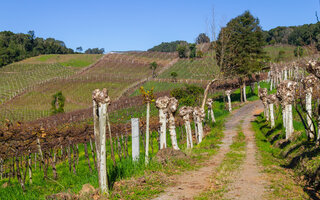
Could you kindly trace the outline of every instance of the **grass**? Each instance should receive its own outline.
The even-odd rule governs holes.
[[[228,186],[232,181],[233,176],[235,176],[240,167],[244,160],[246,155],[245,150],[246,147],[245,136],[240,129],[237,135],[234,139],[233,137],[233,142],[230,146],[230,152],[226,153],[225,157],[212,176],[213,184],[210,190],[202,193],[194,199],[197,200],[216,199],[223,199],[224,194],[228,192]]]
[[[258,147],[259,153],[259,160],[263,167],[263,173],[268,179],[269,184],[267,192],[265,198],[268,199],[308,199],[309,197],[304,191],[303,187],[295,182],[295,176],[293,171],[289,169],[284,168],[283,165],[285,161],[278,156],[282,153],[280,148],[276,148],[270,143],[270,139],[273,136],[267,137],[266,135],[268,132],[268,128],[266,128],[268,125],[260,115],[252,124],[253,127],[256,134],[256,143]],[[282,130],[279,128],[275,128],[277,129],[273,130],[276,134]],[[282,122],[278,122],[278,124]]]
[[[65,67],[77,67],[79,68],[86,67],[94,63],[104,55],[100,54],[53,54],[49,54],[47,55],[42,55],[26,59],[26,60],[21,61],[21,63],[28,64],[48,64],[57,63]]]
[[[264,46],[264,51],[265,50],[267,54],[270,58],[272,62],[278,62],[277,57],[278,59],[279,51],[284,51],[283,59],[279,61],[292,61],[296,59],[297,59],[294,55],[294,50],[296,47],[297,46],[285,45],[270,45],[265,47]],[[311,54],[310,50],[304,47],[303,46],[304,51],[304,55],[302,56],[307,56],[311,55]]]
[[[182,79],[211,80],[214,76],[214,74],[218,71],[218,67],[211,63],[214,63],[213,59],[209,56],[204,57],[206,58],[201,59],[197,59],[193,60],[185,59],[180,60],[171,67],[165,71],[160,75],[159,74],[159,78],[169,79],[171,78],[171,74],[172,72],[176,72],[178,74],[177,79]]]

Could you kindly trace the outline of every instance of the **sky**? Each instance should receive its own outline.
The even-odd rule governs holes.
[[[91,48],[104,48],[106,52],[113,51],[138,50],[146,50],[163,42],[168,42],[178,40],[185,40],[189,42],[194,42],[199,33],[206,33],[211,36],[209,25],[212,21],[212,12],[214,8],[214,23],[217,28],[216,32],[230,20],[248,10],[260,20],[260,24],[265,31],[280,26],[288,26],[316,23],[315,11],[318,11],[320,17],[320,8],[318,0],[111,0],[0,0],[0,31],[8,30],[17,33],[26,33],[30,30],[34,30],[37,37],[47,38],[51,37],[64,41],[67,47],[75,49],[80,46],[84,49]]]

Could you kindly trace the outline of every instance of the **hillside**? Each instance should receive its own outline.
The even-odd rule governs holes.
[[[94,89],[103,87],[108,88],[112,100],[120,96],[126,88],[132,84],[151,75],[151,71],[148,65],[155,60],[159,65],[159,70],[170,63],[177,55],[173,53],[131,52],[122,54],[106,54],[101,59],[101,55],[87,55],[83,54],[65,55],[46,55],[30,58],[26,60],[6,66],[0,70],[2,77],[0,80],[6,87],[0,90],[4,105],[0,107],[2,119],[6,118],[16,120],[27,120],[27,121],[49,116],[51,107],[52,95],[61,91],[66,98],[65,109],[66,112],[87,108],[91,106],[91,94]]]

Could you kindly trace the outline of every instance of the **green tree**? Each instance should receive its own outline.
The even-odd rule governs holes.
[[[200,33],[196,39],[196,42],[197,44],[208,43],[210,42],[210,38],[204,33]]]
[[[184,41],[176,40],[178,41],[168,42],[163,42],[159,45],[153,47],[153,48],[147,50],[150,51],[167,52],[175,52],[177,50],[177,46],[182,43],[187,44],[187,43],[188,42]]]
[[[236,76],[239,77],[240,84],[242,85],[241,90],[245,85],[243,79],[257,72],[261,71],[267,60],[268,60],[266,54],[263,49],[265,42],[264,34],[259,24],[259,20],[253,17],[249,11],[245,11],[243,14],[229,21],[226,27],[222,28],[219,34],[217,44],[217,59],[222,71],[226,77],[232,77]]]
[[[81,46],[80,46],[76,48],[77,53],[78,52],[82,52],[83,50]]]
[[[158,65],[155,61],[151,63],[150,64],[150,68],[152,71],[152,77],[155,78],[156,77],[156,73],[155,72],[158,67]]]
[[[177,50],[178,52],[179,58],[187,58],[188,56],[187,57],[188,52],[188,48],[187,44],[183,43],[181,43],[177,46]]]
[[[192,59],[196,57],[196,44],[190,44],[189,47],[190,52],[189,57],[190,58]]]
[[[171,72],[170,76],[171,76],[173,82],[176,82],[176,79],[178,75],[176,72]]]
[[[51,112],[53,115],[59,113],[63,113],[64,111],[65,98],[62,93],[61,91],[59,92],[58,92],[52,96],[53,98],[52,102],[51,103]]]

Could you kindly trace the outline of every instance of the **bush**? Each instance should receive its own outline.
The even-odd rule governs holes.
[[[202,58],[204,54],[201,50],[198,50],[196,54],[197,59],[198,58]]]
[[[177,50],[178,52],[179,58],[187,58],[188,56],[187,57],[188,52],[188,48],[186,44],[180,44],[177,46]]]
[[[200,99],[200,98],[204,91],[204,89],[195,85],[185,85],[185,88],[180,88],[172,90],[170,94],[174,97],[179,100],[179,104],[188,106],[192,106],[196,105],[196,102],[202,99]]]

